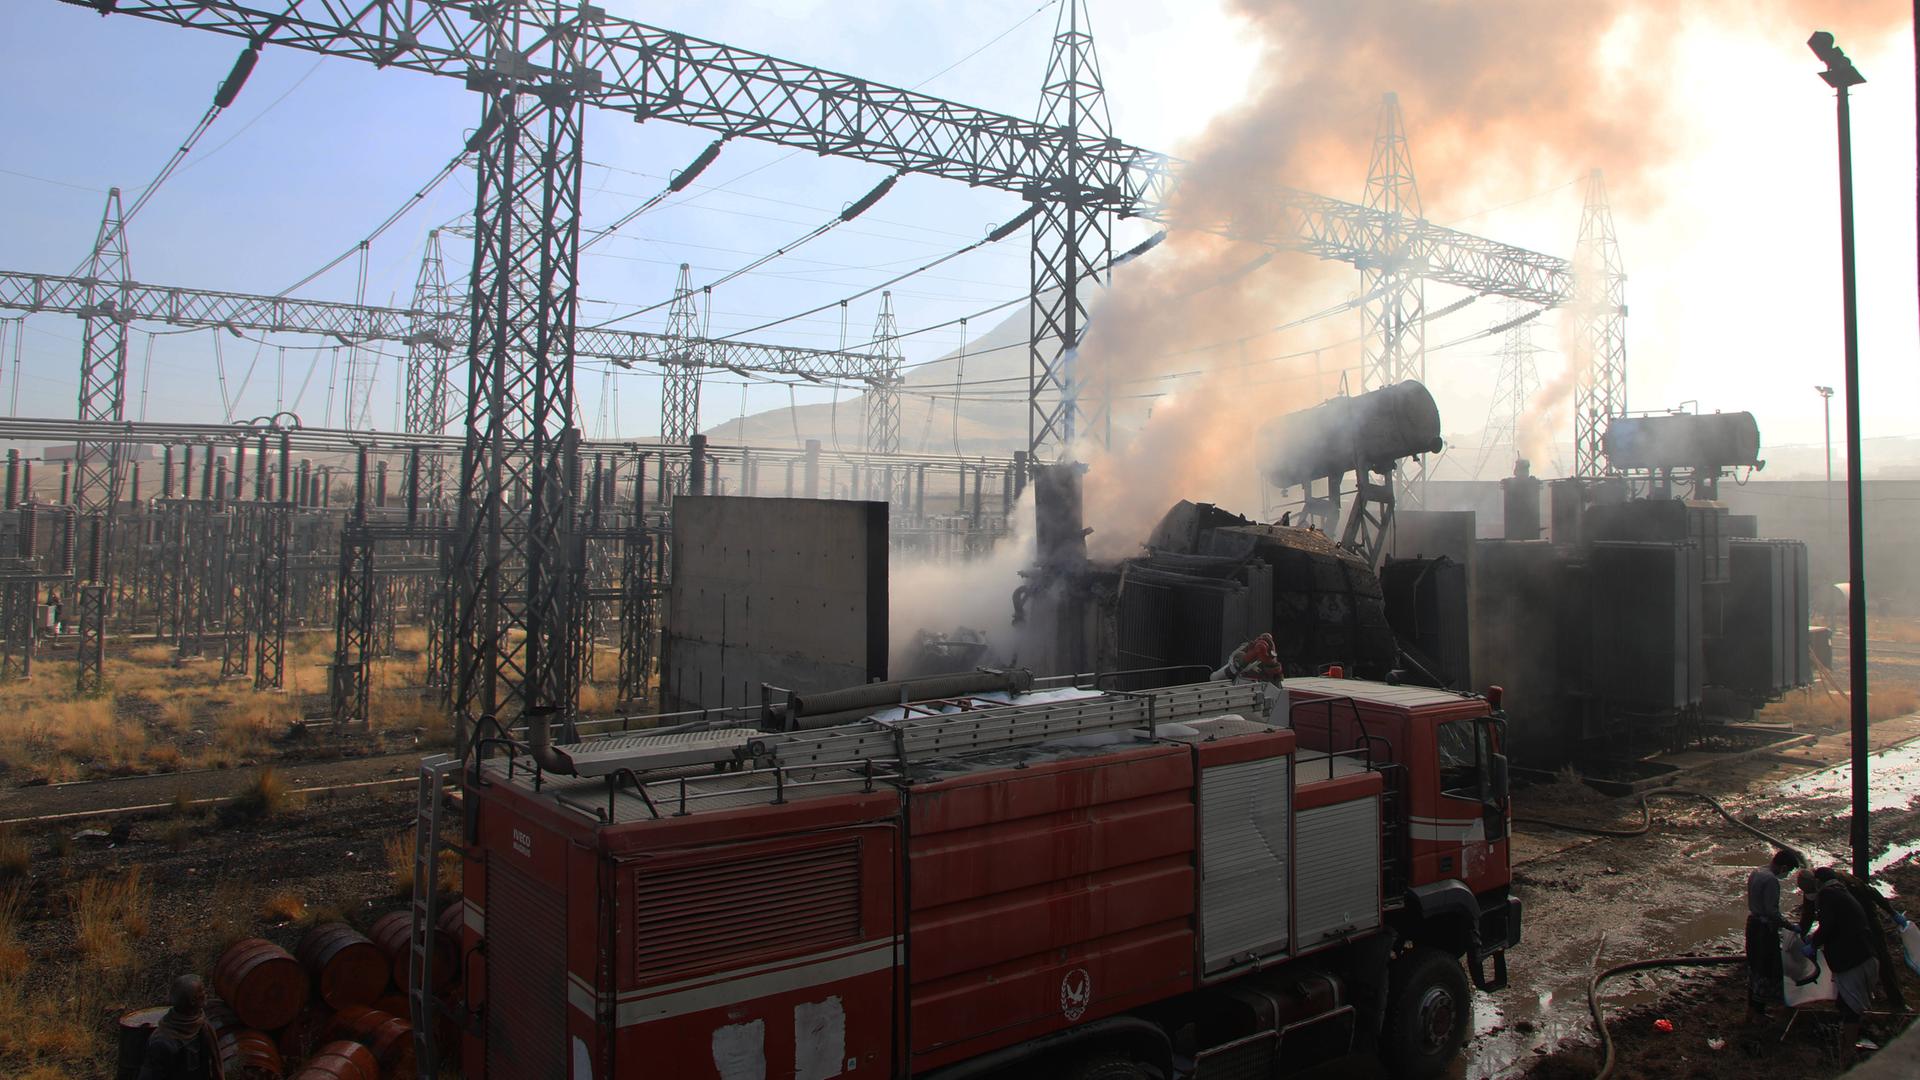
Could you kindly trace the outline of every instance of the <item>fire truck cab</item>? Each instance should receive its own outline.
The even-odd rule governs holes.
[[[1375,1046],[1400,1075],[1434,1075],[1457,1054],[1470,1024],[1470,982],[1497,990],[1521,920],[1509,890],[1505,773],[1498,713],[1477,696],[1340,679],[1289,680],[1291,727],[1265,722],[1268,688],[1210,682],[1121,694],[1067,686],[994,700],[945,700],[892,707],[856,724],[776,734],[742,728],[614,735],[555,747],[536,716],[525,740],[488,739],[464,766],[464,969],[441,1005],[458,1022],[464,1075],[490,1077],[792,1079],[1033,1076],[1126,1080],[1276,1076]]]

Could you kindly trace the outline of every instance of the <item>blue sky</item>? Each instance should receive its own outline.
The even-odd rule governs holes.
[[[1662,199],[1620,213],[1630,284],[1630,384],[1636,409],[1687,401],[1758,411],[1769,443],[1817,441],[1820,417],[1811,384],[1838,381],[1831,104],[1799,39],[1690,22],[1690,63],[1671,80],[1691,125],[1683,153],[1657,167]],[[129,231],[138,280],[267,293],[282,289],[353,243],[447,161],[479,114],[476,100],[457,82],[269,49],[242,95]],[[0,120],[0,267],[64,273],[87,253],[107,186],[141,187],[203,110],[238,49],[235,40],[90,12],[50,0],[10,0],[0,21],[0,87],[10,104]],[[646,3],[606,0],[612,13],[892,84],[916,85],[1012,27],[1001,41],[930,83],[926,91],[1025,116],[1033,113],[1054,13],[1036,0],[933,2]],[[664,299],[683,260],[702,283],[809,230],[882,179],[880,168],[742,142],[731,145],[693,191],[596,247],[583,268],[583,295],[622,308]],[[1868,435],[1920,434],[1913,240],[1913,63],[1906,31],[1847,44],[1872,81],[1856,93]],[[1216,4],[1110,0],[1095,3],[1095,28],[1117,132],[1132,142],[1174,151],[1243,93],[1260,60],[1250,39]],[[721,333],[828,301],[968,242],[1021,209],[1016,196],[910,176],[864,218],[716,293],[712,324]],[[701,132],[596,112],[588,117],[586,224],[606,223],[658,189],[711,139]],[[1425,192],[1430,216],[1509,241],[1567,254],[1578,217],[1578,188],[1488,176],[1464,189]],[[1016,238],[901,284],[894,299],[903,328],[942,321],[1025,291],[1026,245]],[[164,336],[154,345],[149,417],[220,420],[210,333]],[[79,322],[45,314],[27,321],[21,414],[72,416]],[[368,298],[407,301],[426,229],[470,208],[470,180],[451,181],[372,248]],[[1437,356],[1429,366],[1452,432],[1478,430],[1494,363],[1490,348]],[[280,351],[230,339],[222,347],[232,391],[254,367],[237,413],[250,416],[273,407]],[[316,423],[331,353],[289,348],[282,399],[311,379],[300,411]],[[620,378],[621,434],[656,430],[658,379],[635,373]],[[839,339],[838,319],[825,315],[765,332],[764,339],[828,347]],[[724,375],[706,393],[705,420],[722,421],[742,408],[740,388]],[[351,262],[304,290],[308,295],[350,299],[354,284]],[[373,415],[385,427],[394,414],[393,362],[383,359]],[[957,343],[950,330],[910,340],[908,360],[930,358]],[[578,381],[588,421],[598,408],[600,373],[583,368]],[[878,297],[852,307],[850,337],[865,340]],[[135,334],[130,414],[137,410],[145,334]],[[786,389],[754,389],[747,410],[786,404]],[[1416,167],[1420,158],[1420,102],[1405,102]],[[658,330],[664,311],[628,324]]]

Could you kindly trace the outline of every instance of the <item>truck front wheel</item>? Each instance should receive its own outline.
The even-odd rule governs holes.
[[[1472,1005],[1468,980],[1457,958],[1432,948],[1418,948],[1393,963],[1389,974],[1390,992],[1384,1024],[1383,1055],[1401,1077],[1430,1077],[1442,1073],[1463,1048],[1470,1022]]]

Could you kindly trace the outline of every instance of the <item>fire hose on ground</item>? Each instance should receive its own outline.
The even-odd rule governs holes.
[[[1733,826],[1804,860],[1799,848],[1738,818],[1714,797],[1706,793],[1674,787],[1650,789],[1638,796],[1642,821],[1633,828],[1605,828],[1531,817],[1516,817],[1514,824],[1530,824],[1590,835],[1615,838],[1632,838],[1647,835],[1652,823],[1650,800],[1656,797],[1696,799],[1705,803]],[[1744,953],[1709,955],[1694,954],[1659,957],[1627,962],[1594,972],[1588,984],[1587,1003],[1602,1049],[1602,1060],[1594,1080],[1607,1080],[1614,1067],[1614,1048],[1599,998],[1599,988],[1604,982],[1618,975],[1658,968],[1729,966],[1746,963]],[[1597,967],[1605,939],[1604,933],[1595,951],[1593,963]]]
[[[1532,817],[1515,817],[1513,824],[1530,824],[1584,834],[1615,838],[1632,838],[1646,835],[1651,829],[1651,811],[1648,801],[1656,797],[1689,798],[1703,801],[1732,825],[1772,845],[1777,849],[1790,852],[1798,858],[1804,859],[1803,853],[1793,845],[1738,818],[1714,797],[1706,793],[1675,787],[1664,787],[1647,790],[1639,795],[1639,804],[1642,820],[1638,826],[1625,829],[1598,827]]]
[[[1590,979],[1587,992],[1587,1003],[1602,1047],[1602,1060],[1594,1080],[1607,1080],[1614,1067],[1614,1048],[1598,996],[1599,987],[1607,980],[1618,975],[1656,968],[1726,966],[1745,963],[1745,954],[1729,954],[1707,955],[1693,954],[1652,958],[1618,964],[1603,970],[1596,970]],[[1605,941],[1604,933],[1595,951],[1593,963],[1597,966]]]

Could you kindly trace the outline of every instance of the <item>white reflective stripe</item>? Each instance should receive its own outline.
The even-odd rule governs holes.
[[[1417,821],[1410,821],[1408,828],[1410,837],[1414,839],[1445,842],[1463,842],[1473,838],[1479,833],[1482,827],[1480,822],[1460,822],[1429,823]]]
[[[484,937],[485,933],[485,911],[469,901],[463,904],[463,923],[465,927],[472,930],[478,935]]]
[[[578,975],[569,971],[567,985],[568,1002],[571,1006],[589,1017],[597,1017],[598,1013],[596,997],[590,985]]]
[[[903,939],[896,937],[864,941],[806,956],[794,957],[716,972],[620,993],[618,997],[622,1001],[631,1001],[730,980],[802,964],[817,963],[883,946],[890,948],[897,947]]]
[[[884,970],[894,965],[896,942],[891,939],[875,943],[863,943],[850,952],[843,950],[783,962],[793,966],[746,975],[734,971],[693,981],[701,984],[675,990],[674,986],[653,988],[623,996],[616,1008],[616,1025],[626,1026],[718,1008],[777,994],[801,990]]]

